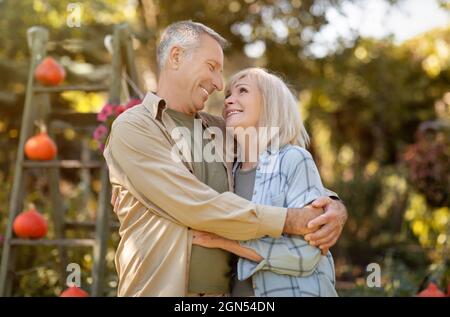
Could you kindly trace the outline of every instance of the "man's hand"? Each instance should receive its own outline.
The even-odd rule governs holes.
[[[348,217],[346,208],[341,201],[331,199],[330,197],[320,197],[312,203],[312,206],[318,208],[324,208],[325,213],[312,220],[308,224],[308,228],[313,229],[319,227],[321,228],[315,232],[305,235],[304,239],[312,245],[317,246],[322,250],[322,254],[326,254],[331,247],[336,243],[342,232],[344,226]]]
[[[324,211],[322,207],[316,208],[313,206],[307,206],[303,208],[288,208],[286,219],[283,231],[285,233],[295,235],[300,235],[302,236],[314,232],[320,228],[320,226],[312,226],[308,227],[308,223],[312,220],[323,214]]]

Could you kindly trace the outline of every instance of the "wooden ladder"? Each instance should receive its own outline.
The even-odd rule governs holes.
[[[15,270],[17,247],[24,245],[36,246],[41,245],[57,247],[60,260],[58,268],[60,286],[66,288],[67,247],[93,247],[92,285],[90,291],[91,296],[102,296],[106,263],[106,251],[110,227],[118,228],[117,222],[111,222],[109,216],[111,212],[110,197],[111,192],[107,167],[103,159],[96,161],[92,161],[83,154],[80,160],[70,160],[34,161],[27,160],[24,154],[24,145],[33,132],[33,122],[37,119],[42,119],[49,127],[49,134],[53,136],[53,130],[58,124],[75,128],[93,129],[98,123],[95,118],[95,114],[71,113],[58,113],[51,110],[50,99],[50,93],[61,93],[67,91],[79,91],[88,92],[109,91],[109,104],[121,104],[122,79],[125,74],[129,80],[125,88],[129,90],[131,95],[137,97],[136,87],[129,86],[137,82],[137,73],[134,62],[131,33],[126,23],[115,26],[112,41],[112,55],[111,80],[109,86],[101,85],[89,85],[46,87],[35,84],[34,76],[35,68],[46,55],[46,48],[49,35],[48,31],[41,27],[33,27],[28,30],[28,43],[31,53],[31,60],[27,86],[12,188],[9,204],[9,213],[2,254],[0,270],[0,296],[11,296]],[[43,169],[47,172],[50,194],[50,200],[52,204],[51,218],[53,222],[55,239],[40,239],[34,240],[15,238],[13,234],[13,223],[15,218],[23,209],[23,201],[25,193],[25,181],[30,169]],[[95,222],[77,222],[65,220],[64,202],[59,188],[60,180],[60,170],[65,168],[89,170],[90,169],[100,169],[100,177],[101,187],[99,195]],[[94,239],[72,239],[66,238],[65,230],[71,228],[77,228],[95,230]]]

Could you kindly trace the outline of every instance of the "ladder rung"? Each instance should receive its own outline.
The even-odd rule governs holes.
[[[88,113],[66,112],[51,112],[49,115],[50,122],[51,120],[54,126],[56,121],[63,121],[64,123],[69,124],[73,126],[73,128],[80,127],[91,128],[89,129],[93,131],[97,127],[99,123],[97,120],[97,113]]]
[[[86,229],[91,229],[95,228],[96,224],[94,221],[84,222],[70,221],[66,221],[65,224],[66,228],[71,229],[75,228]],[[108,226],[113,229],[117,229],[121,226],[120,225],[116,220],[115,222],[111,222]]]
[[[47,239],[38,239],[34,240],[28,239],[19,239],[15,238],[10,240],[10,245],[25,245],[36,246],[40,245],[49,246],[59,246],[76,247],[93,246],[95,243],[95,239],[51,239],[53,240]]]
[[[35,161],[27,160],[23,162],[23,166],[27,168],[48,168],[52,167],[67,168],[99,168],[104,164],[100,161],[87,161],[83,162],[78,160],[64,160],[42,161]]]
[[[82,91],[89,92],[108,91],[109,87],[105,85],[70,85],[66,86],[58,86],[54,87],[38,86],[34,87],[34,92],[39,93],[53,93],[69,91]]]

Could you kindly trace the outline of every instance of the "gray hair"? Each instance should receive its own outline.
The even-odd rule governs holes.
[[[173,23],[166,28],[161,37],[157,50],[157,57],[158,71],[162,70],[167,60],[170,51],[173,46],[177,45],[183,48],[187,52],[199,46],[200,36],[203,34],[209,35],[220,44],[223,50],[228,46],[228,42],[222,36],[212,29],[200,23],[188,20]]]

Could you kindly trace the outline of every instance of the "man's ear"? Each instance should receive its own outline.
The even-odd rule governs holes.
[[[176,70],[179,68],[183,54],[183,50],[184,51],[180,46],[176,46],[176,45],[172,47],[169,53],[168,59],[169,67],[172,69]]]

